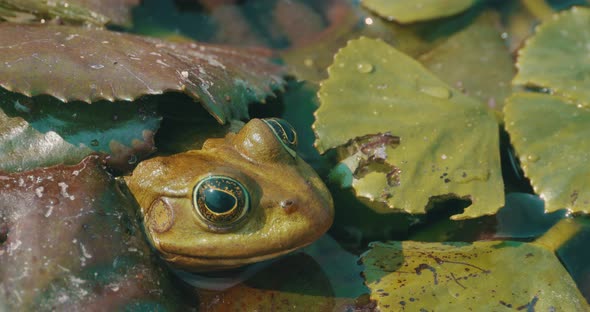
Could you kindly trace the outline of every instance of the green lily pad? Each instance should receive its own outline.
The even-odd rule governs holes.
[[[435,307],[440,310],[507,311],[511,309],[529,311],[590,311],[589,306],[572,279],[553,252],[539,245],[516,242],[491,241],[470,243],[425,243],[407,241],[385,243],[375,242],[370,244],[371,250],[362,256],[362,262],[366,267],[364,274],[367,286],[371,289],[371,299],[377,300],[379,311],[428,311]]]
[[[450,85],[462,90],[468,95],[478,99],[492,109],[501,111],[505,99],[511,92],[511,83],[514,73],[512,57],[495,25],[499,24],[499,18],[497,14],[485,13],[473,23],[463,30],[452,36],[445,42],[420,57],[420,61],[433,73]]]
[[[403,24],[435,19],[454,15],[466,10],[475,4],[477,0],[448,0],[444,1],[438,0],[420,0],[416,1],[396,0],[363,0],[362,3],[368,9],[389,20],[398,22]]]
[[[98,25],[104,25],[108,23],[119,25],[129,25],[131,21],[130,12],[130,8],[140,3],[139,0],[109,0],[105,1],[95,0],[69,0],[65,1],[61,0],[56,1],[40,0],[0,0],[0,19],[5,19],[11,21],[23,21],[23,14],[28,15],[29,19],[24,19],[24,21],[56,18],[69,23],[79,24],[86,23]]]
[[[534,36],[528,40],[524,48],[519,51],[517,66],[518,72],[513,81],[513,85],[523,85],[549,89],[555,94],[564,96],[586,106],[590,106],[590,8],[575,7],[570,10],[556,15],[539,26]]]
[[[319,93],[321,105],[317,111],[314,126],[317,135],[316,146],[321,152],[349,143],[348,158],[342,162],[342,176],[349,180],[357,195],[381,204],[376,210],[384,213],[402,210],[411,213],[425,213],[430,198],[451,196],[470,199],[473,203],[461,214],[453,216],[454,219],[470,218],[494,213],[504,205],[503,186],[500,168],[498,126],[493,113],[478,102],[445,84],[414,60],[379,40],[362,38],[351,42],[335,56],[333,65],[328,69],[330,78],[322,83]]]
[[[219,46],[191,43],[173,43],[157,39],[101,30],[62,26],[41,26],[4,23],[0,25],[0,87],[29,96],[47,94],[66,102],[76,100],[92,102],[104,99],[110,101],[120,100],[131,101],[143,95],[158,94],[168,91],[181,91],[202,102],[207,110],[222,124],[231,119],[243,119],[248,117],[247,103],[263,100],[283,84],[284,69],[271,63],[268,57],[252,51]]]
[[[532,93],[516,93],[508,99],[504,110],[506,127],[519,158],[523,169],[529,179],[536,192],[545,202],[545,210],[551,212],[565,208],[574,212],[590,213],[590,167],[587,162],[590,157],[590,143],[587,139],[590,134],[590,110],[570,102],[565,98],[552,95]],[[550,118],[550,122],[538,122]]]

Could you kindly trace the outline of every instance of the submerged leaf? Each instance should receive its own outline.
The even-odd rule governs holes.
[[[32,169],[38,167],[59,164],[74,164],[93,151],[88,147],[82,148],[73,145],[65,141],[56,133],[52,131],[46,133],[42,133],[33,128],[23,119],[19,117],[12,118],[8,116],[0,109],[0,171],[23,171]]]
[[[262,100],[283,84],[283,68],[273,64],[266,57],[249,50],[242,50],[226,47],[193,43],[173,43],[161,40],[102,30],[84,29],[75,27],[18,25],[6,23],[0,25],[0,87],[30,96],[46,93],[63,101],[81,100],[88,103],[104,99],[111,101],[118,100],[131,101],[145,94],[160,94],[167,91],[181,91],[201,101],[208,111],[222,123],[232,119],[247,118],[247,103]]]
[[[398,22],[403,24],[440,18],[454,15],[466,10],[477,2],[474,0],[420,0],[416,1],[398,0],[362,0],[362,4],[367,8],[373,11],[379,15],[389,20]]]
[[[207,311],[292,311],[295,306],[296,310],[325,312],[338,311],[366,311],[360,309],[375,306],[370,302],[358,302],[356,298],[368,293],[368,289],[364,286],[360,273],[361,269],[357,264],[357,257],[343,250],[337,242],[326,234],[312,245],[303,248],[302,253],[295,253],[279,259],[266,267],[245,282],[223,291],[199,291],[201,309]]]
[[[161,119],[155,112],[156,108],[153,98],[143,98],[136,103],[104,102],[90,106],[82,102],[65,103],[48,96],[39,96],[32,98],[0,89],[0,118],[5,121],[0,126],[0,170],[9,171],[19,171],[28,170],[41,166],[61,164],[75,164],[92,152],[103,153],[110,156],[107,161],[108,165],[121,171],[128,171],[139,161],[145,158],[155,151],[154,142],[154,135],[160,124]]]
[[[322,83],[319,93],[321,105],[317,112],[314,126],[317,136],[316,146],[322,152],[354,140],[349,146],[351,156],[343,162],[353,176],[352,184],[357,195],[386,205],[380,212],[392,212],[400,209],[412,213],[425,213],[430,197],[451,196],[471,199],[472,205],[461,214],[452,217],[456,219],[471,218],[496,212],[503,204],[503,188],[498,147],[498,126],[492,113],[481,104],[447,85],[431,74],[415,61],[379,40],[362,38],[350,42],[346,48],[340,50],[329,70],[330,78]]]
[[[518,155],[523,169],[529,179],[536,192],[545,202],[545,210],[550,212],[565,208],[574,212],[590,213],[590,164],[590,141],[586,138],[590,137],[590,110],[569,102],[562,97],[544,94],[526,93],[517,93],[509,98],[504,110],[507,130]],[[542,119],[550,121],[541,123]]]
[[[367,286],[371,289],[371,298],[377,301],[380,311],[411,311],[430,310],[434,307],[441,310],[456,310],[493,311],[507,309],[534,311],[590,311],[589,307],[572,279],[553,252],[538,245],[515,242],[492,241],[469,243],[425,243],[406,241],[407,242],[370,243],[371,250],[362,256],[361,260],[366,267],[364,274]]]
[[[520,50],[517,64],[518,72],[512,84],[537,87],[550,89],[553,93],[564,96],[586,106],[590,106],[590,8],[575,7],[568,11],[555,15],[553,19],[548,20],[538,27],[535,35],[527,41],[526,46]]]

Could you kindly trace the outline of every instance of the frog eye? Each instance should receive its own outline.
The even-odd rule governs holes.
[[[250,199],[249,194],[245,187],[238,181],[230,177],[214,175],[215,176],[209,176],[199,181],[193,189],[193,205],[200,217],[209,224],[214,226],[223,227],[232,225],[240,221],[248,212],[250,208]]]
[[[295,152],[297,144],[297,135],[293,127],[285,120],[277,118],[269,118],[265,119],[262,119],[270,128],[273,132],[290,154],[294,157],[296,156],[296,152]]]

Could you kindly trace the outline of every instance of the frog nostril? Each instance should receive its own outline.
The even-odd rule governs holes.
[[[280,205],[284,210],[285,212],[289,214],[293,212],[297,209],[297,205],[296,205],[294,200],[288,199],[281,202]]]

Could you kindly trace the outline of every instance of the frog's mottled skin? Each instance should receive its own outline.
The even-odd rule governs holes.
[[[194,272],[229,269],[279,256],[309,244],[320,237],[332,224],[334,213],[332,199],[328,190],[312,168],[299,157],[291,155],[263,120],[253,119],[236,134],[230,134],[222,139],[209,139],[201,150],[182,153],[167,157],[158,157],[142,162],[126,180],[129,187],[140,205],[148,238],[164,259],[175,267]],[[238,224],[223,228],[208,224],[200,218],[193,206],[192,197],[193,188],[203,178],[212,175],[224,175],[240,181],[250,194],[250,213]]]

